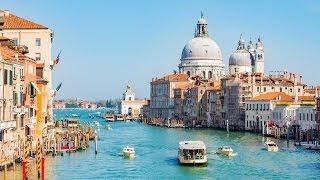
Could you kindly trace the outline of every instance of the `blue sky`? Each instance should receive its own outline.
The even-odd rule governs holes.
[[[0,9],[7,9],[18,15],[50,27],[55,33],[53,48],[53,56],[63,49],[59,65],[54,69],[53,76],[54,85],[63,82],[62,87],[57,98],[77,97],[95,100],[99,99],[120,97],[127,84],[131,84],[139,98],[149,97],[149,83],[151,78],[169,73],[177,68],[183,47],[193,36],[194,28],[202,10],[207,20],[210,36],[217,42],[221,49],[224,62],[227,68],[229,56],[235,48],[241,32],[246,40],[256,40],[260,34],[265,46],[265,61],[266,71],[286,69],[291,72],[298,72],[302,74],[305,82],[311,85],[320,84],[320,55],[320,1],[312,0],[272,0],[258,1],[246,0],[238,1],[234,0],[218,1],[209,0],[177,1],[168,0],[156,1],[119,1],[90,1],[70,0],[42,1],[30,0],[26,1],[10,0],[1,0]]]

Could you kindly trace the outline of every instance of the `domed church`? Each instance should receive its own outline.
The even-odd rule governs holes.
[[[263,44],[260,38],[260,36],[255,46],[253,44],[251,40],[247,46],[246,48],[245,43],[245,42],[241,34],[236,50],[231,54],[231,55],[229,59],[229,73],[232,75],[239,73],[252,73],[250,72],[264,73],[264,49]]]
[[[222,59],[221,51],[219,47],[215,41],[209,37],[207,22],[204,18],[201,12],[201,16],[197,23],[193,39],[192,39],[184,46],[181,57],[181,62],[179,65],[179,71],[182,73],[188,74],[189,77],[194,76],[200,76],[205,79],[209,79],[218,80],[224,75],[224,65]]]

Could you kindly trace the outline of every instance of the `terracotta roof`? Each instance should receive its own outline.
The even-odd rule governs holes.
[[[159,79],[155,80],[155,82],[160,81],[187,81],[189,80],[189,76],[186,74],[180,73],[176,73],[174,74],[170,74],[163,77]]]
[[[5,15],[4,18],[4,22],[3,29],[48,29],[48,28],[44,26],[33,22],[22,18],[17,16],[10,13],[8,14],[10,15]]]
[[[7,46],[0,46],[0,49],[2,57],[4,60],[12,60],[15,56],[16,51],[12,49],[11,49]]]
[[[292,96],[290,96],[283,92],[268,92],[270,93],[266,93],[255,97],[250,100],[278,100],[284,102],[291,102],[292,100]]]
[[[315,96],[299,96],[299,100],[302,101],[315,101]]]
[[[185,83],[176,85],[174,89],[178,89],[185,90],[192,87],[192,84],[188,82],[189,83]]]

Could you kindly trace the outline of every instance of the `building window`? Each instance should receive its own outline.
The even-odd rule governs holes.
[[[187,71],[187,74],[190,78],[190,71]]]
[[[6,69],[5,68],[3,77],[4,79],[4,85],[7,85],[8,83],[8,70]]]
[[[266,92],[267,91],[265,86],[264,88],[264,92]]]
[[[212,71],[209,71],[209,79],[213,78],[212,77]]]
[[[204,70],[202,73],[203,73],[203,78],[206,78],[206,74]]]
[[[282,92],[282,88],[280,86],[280,92]]]
[[[9,85],[13,85],[13,71],[10,70],[9,73]]]
[[[36,60],[40,61],[41,59],[41,54],[40,53],[36,53],[35,56],[35,60]]]
[[[37,46],[41,46],[41,39],[40,38],[36,38],[35,41],[35,45]]]
[[[257,87],[257,92],[259,92],[259,87]]]
[[[12,40],[13,46],[18,46],[19,40],[18,42],[18,38],[13,38]]]

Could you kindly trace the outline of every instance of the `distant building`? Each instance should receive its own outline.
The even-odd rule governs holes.
[[[54,101],[53,104],[53,108],[56,109],[65,109],[66,108],[66,104],[65,101],[61,101],[63,100],[59,101]]]
[[[254,46],[251,40],[246,48],[245,43],[245,42],[241,34],[238,44],[237,48],[231,55],[229,59],[229,73],[232,75],[239,73],[254,73],[252,72],[259,73],[264,73],[264,46],[259,36],[257,43]]]
[[[141,110],[144,105],[148,104],[148,101],[145,99],[141,100],[137,99],[135,99],[135,94],[129,85],[127,88],[124,94],[123,95],[123,99],[121,102],[121,114],[126,115],[129,117],[136,118],[143,114]]]

